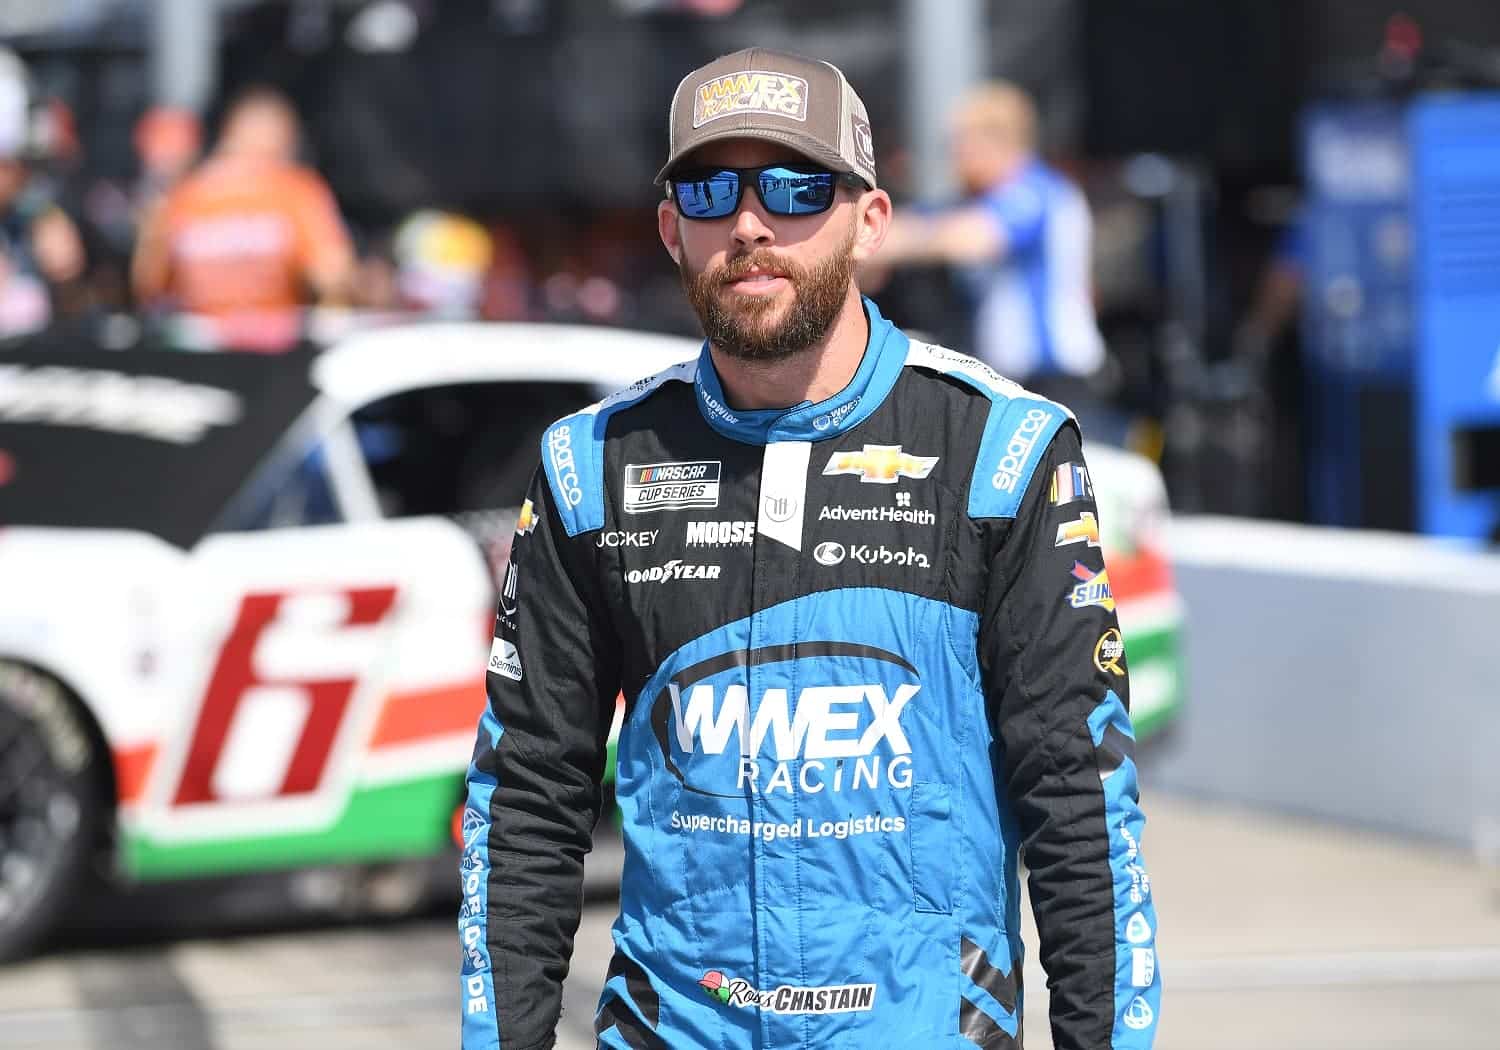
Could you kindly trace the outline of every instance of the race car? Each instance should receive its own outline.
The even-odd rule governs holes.
[[[544,426],[587,402],[699,352],[695,340],[577,325],[422,324],[358,333],[330,349],[273,356],[17,346],[0,352],[0,959],[24,953],[50,931],[93,871],[135,881],[428,857],[447,851],[484,694],[483,680],[497,602],[503,598],[509,546]],[[1090,448],[1105,547],[1130,654],[1138,728],[1144,736],[1168,718],[1180,699],[1175,640],[1180,617],[1158,535],[1166,506],[1160,476],[1149,462],[1106,448]]]

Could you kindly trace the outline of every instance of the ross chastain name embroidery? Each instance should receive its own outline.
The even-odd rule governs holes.
[[[718,970],[707,972],[699,983],[709,997],[723,1005],[781,1014],[824,1014],[867,1011],[872,1010],[876,988],[875,984],[857,984],[817,987],[808,987],[784,985],[768,990],[758,990],[745,979],[727,976]]]

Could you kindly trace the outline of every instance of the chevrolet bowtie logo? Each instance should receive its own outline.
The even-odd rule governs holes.
[[[526,535],[531,531],[535,523],[533,503],[529,498],[523,504],[516,525],[516,535]]]
[[[1060,524],[1057,529],[1055,546],[1060,547],[1085,541],[1088,547],[1095,548],[1100,547],[1100,538],[1095,514],[1088,512],[1083,512],[1078,519]]]
[[[861,451],[837,451],[831,457],[823,472],[824,476],[846,474],[859,475],[861,483],[894,484],[901,477],[920,479],[927,478],[940,457],[925,457],[903,453],[901,445],[874,445],[866,444]]]

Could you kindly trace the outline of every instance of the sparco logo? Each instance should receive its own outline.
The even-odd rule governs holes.
[[[914,667],[893,653],[854,643],[812,641],[723,654],[682,670],[653,698],[651,725],[668,768],[690,792],[718,797],[743,798],[746,793],[834,793],[881,788],[909,789],[913,779],[912,748],[902,725],[903,712],[921,689]],[[829,656],[865,663],[867,678],[846,684],[807,685],[795,693],[780,687],[766,688],[753,703],[744,679],[752,666],[803,660],[804,676],[825,665]]]
[[[1032,408],[1027,414],[1010,438],[1003,457],[1000,461],[992,478],[992,484],[995,489],[1006,492],[1013,492],[1020,479],[1021,473],[1030,455],[1040,432],[1052,420],[1052,414],[1041,409]]]
[[[709,565],[685,564],[676,558],[664,564],[643,569],[632,569],[625,574],[626,581],[633,584],[650,582],[661,583],[682,579],[703,579],[716,580],[720,577],[721,566]]]
[[[571,426],[565,425],[554,428],[549,435],[548,442],[550,459],[557,480],[563,491],[563,498],[570,507],[576,507],[582,502],[583,494],[580,486],[571,443]]]
[[[848,547],[848,555],[851,560],[866,565],[891,565],[921,568],[930,568],[930,561],[927,555],[909,546],[904,550],[894,550],[882,544],[877,546],[862,544]]]
[[[713,546],[750,544],[754,540],[756,523],[752,521],[710,521],[690,521],[687,528],[687,545],[692,546]]]

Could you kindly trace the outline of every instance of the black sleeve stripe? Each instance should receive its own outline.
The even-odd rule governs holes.
[[[961,968],[973,983],[987,992],[1009,1012],[1015,1014],[1017,994],[1014,971],[1007,976],[991,964],[985,951],[976,943],[966,936],[961,940]]]
[[[660,999],[645,970],[631,958],[617,951],[612,958],[607,971],[606,982],[620,975],[625,975],[627,989],[636,1009],[653,1029],[659,1026]]]
[[[610,996],[602,1006],[595,1020],[595,1036],[601,1036],[613,1026],[632,1050],[670,1050],[665,1041],[632,1012],[627,1004],[617,996]]]
[[[1105,728],[1101,743],[1096,749],[1096,759],[1101,780],[1106,779],[1120,767],[1127,758],[1134,760],[1134,741],[1112,724]]]
[[[984,1050],[1019,1050],[1019,1044],[993,1019],[965,998],[961,997],[959,1014],[960,1035]]]

